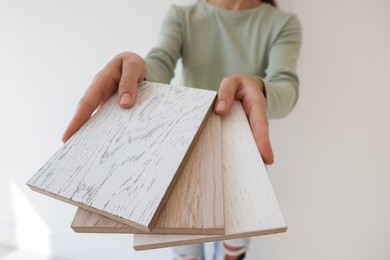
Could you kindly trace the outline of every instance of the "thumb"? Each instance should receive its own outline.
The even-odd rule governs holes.
[[[142,81],[145,77],[146,73],[146,68],[143,60],[137,55],[132,54],[128,57],[122,60],[122,66],[121,77],[119,82],[118,91],[119,104],[124,108],[129,108],[133,106],[136,100],[138,83]]]
[[[223,115],[230,111],[230,110],[232,106],[239,86],[240,86],[241,82],[238,78],[234,77],[228,77],[223,79],[220,85],[218,92],[217,99],[215,105],[215,112],[220,115]]]

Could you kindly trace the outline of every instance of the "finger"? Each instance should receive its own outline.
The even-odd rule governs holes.
[[[65,131],[62,137],[62,141],[65,142],[76,132],[81,128],[81,126],[85,124],[91,116],[97,107],[99,103],[96,104],[85,99],[82,99],[79,103],[75,113],[71,121]]]
[[[105,101],[108,97],[112,95],[113,90],[110,91],[104,90],[102,83],[107,82],[104,77],[102,77],[98,74],[87,91],[79,102],[74,115],[71,121],[65,131],[62,137],[62,141],[65,142],[90,118],[92,114],[98,107],[101,103]]]
[[[265,164],[272,164],[274,161],[274,157],[269,135],[269,126],[266,114],[265,105],[260,101],[256,100],[251,104],[249,106],[244,104],[244,107],[247,107],[248,111],[249,120],[255,140],[258,148]],[[243,100],[244,103],[247,100]]]
[[[241,80],[239,78],[235,77],[228,77],[223,79],[221,83],[218,91],[217,100],[215,104],[215,112],[220,115],[223,115],[230,111],[234,101],[236,93],[241,84]]]
[[[145,76],[137,61],[126,59],[124,59],[122,63],[122,73],[118,89],[118,97],[120,105],[125,108],[129,108],[133,106],[136,100],[137,94],[137,90],[138,82],[142,81]]]

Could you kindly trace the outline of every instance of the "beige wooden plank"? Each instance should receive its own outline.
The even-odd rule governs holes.
[[[220,117],[212,112],[209,118],[183,169],[183,171],[175,186],[167,203],[161,214],[159,219],[152,233],[159,234],[224,234],[224,217],[223,196],[222,173],[221,142],[221,138]],[[132,227],[125,225],[91,212],[78,208],[71,226],[76,232],[99,233],[146,233]]]
[[[222,155],[224,186],[225,228],[225,235],[214,235],[210,236],[198,235],[172,235],[134,234],[134,248],[137,250],[142,250],[213,241],[247,237],[283,232],[287,229],[285,222],[268,177],[266,170],[256,146],[249,124],[240,102],[236,101],[231,112],[222,118]]]
[[[148,82],[139,83],[137,102],[132,109],[124,109],[119,106],[117,95],[113,95],[78,132],[73,135],[27,183],[33,190],[105,216],[120,222],[148,232],[155,225],[164,206],[182,170],[200,130],[204,126],[217,92]]]
[[[143,231],[135,228],[113,220],[109,218],[100,215],[86,210],[82,208],[78,208],[76,212],[75,216],[71,225],[72,229],[76,232],[83,233],[146,233]]]

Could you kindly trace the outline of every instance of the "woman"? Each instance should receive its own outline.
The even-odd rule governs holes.
[[[241,100],[251,126],[260,154],[266,164],[272,164],[274,160],[268,129],[268,118],[279,118],[289,114],[298,99],[298,78],[296,74],[296,66],[301,43],[301,27],[296,16],[282,12],[276,8],[274,1],[244,0],[202,0],[191,6],[182,7],[172,6],[163,23],[157,46],[143,59],[135,53],[127,52],[119,54],[99,72],[80,101],[76,112],[63,136],[64,142],[86,122],[96,108],[118,90],[118,103],[125,108],[129,108],[136,102],[137,83],[145,79],[149,81],[168,82],[172,79],[177,59],[182,58],[184,85],[188,86],[219,90],[214,110],[217,114],[224,115],[231,109],[234,99]],[[215,244],[215,256],[219,259],[243,259],[250,239],[237,239]],[[202,244],[174,248],[176,259],[203,259],[204,255]]]

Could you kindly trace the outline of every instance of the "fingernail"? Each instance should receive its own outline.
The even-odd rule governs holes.
[[[121,98],[120,101],[120,105],[130,105],[132,100],[132,98],[131,94],[127,93],[124,93]]]
[[[226,108],[226,101],[222,100],[220,101],[218,101],[216,108],[216,110],[221,111],[225,110]]]

